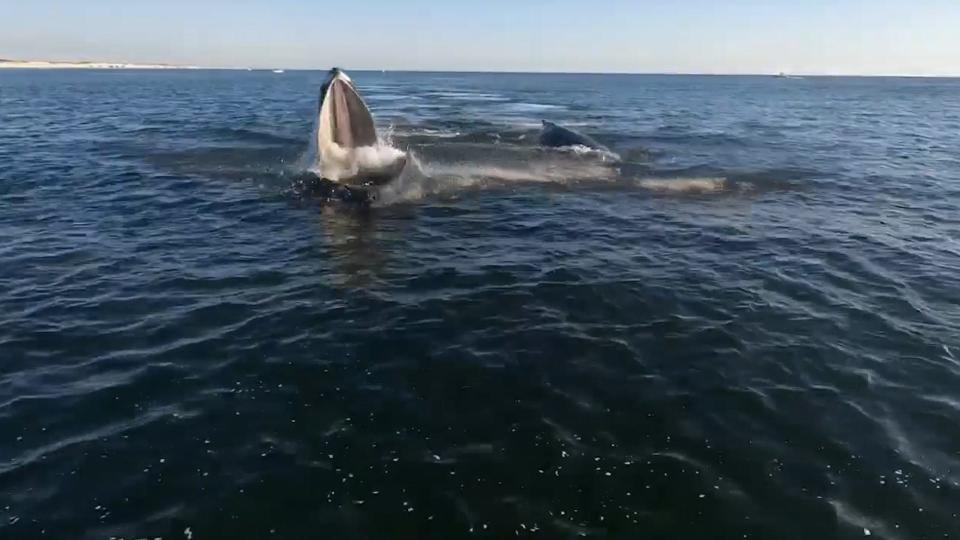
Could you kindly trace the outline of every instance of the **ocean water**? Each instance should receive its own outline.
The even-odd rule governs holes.
[[[391,142],[416,156],[415,166],[368,208],[317,200],[301,189],[321,72],[0,72],[0,539],[282,539],[635,538],[799,539],[830,538],[939,539],[960,536],[960,80],[417,73],[352,73]],[[608,145],[622,159],[535,146],[542,118],[574,127]]]

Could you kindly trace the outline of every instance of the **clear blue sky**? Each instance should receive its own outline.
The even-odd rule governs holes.
[[[960,75],[960,0],[470,0],[340,0],[0,0],[0,57],[27,59],[102,60],[134,62],[160,62],[213,66],[320,68],[339,65],[349,68],[633,72],[766,73]]]

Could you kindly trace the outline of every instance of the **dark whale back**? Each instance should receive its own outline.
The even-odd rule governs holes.
[[[561,147],[582,146],[594,149],[603,150],[608,150],[604,146],[588,136],[547,121],[543,121],[543,126],[540,135],[539,141],[542,146],[558,148]]]

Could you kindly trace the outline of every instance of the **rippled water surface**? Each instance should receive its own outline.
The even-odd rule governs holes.
[[[315,200],[299,190],[322,72],[0,72],[0,539],[462,538],[843,538],[936,539],[960,536],[960,82],[953,80],[353,73],[386,135],[416,156],[416,170],[385,190],[370,209]],[[587,132],[624,158],[617,165],[588,154],[537,148],[535,140],[541,118]]]

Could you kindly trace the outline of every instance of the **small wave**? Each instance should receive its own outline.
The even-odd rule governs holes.
[[[288,145],[299,141],[298,138],[269,131],[238,127],[221,127],[209,129],[211,135],[228,139],[234,142],[241,142],[260,143],[266,145],[272,145],[279,146]]]
[[[394,132],[394,135],[397,135],[407,137],[422,137],[429,138],[450,139],[460,137],[461,133],[458,131],[446,131],[435,129],[423,128],[421,129],[415,129],[407,131]]]
[[[519,111],[523,112],[528,111],[540,111],[566,108],[563,106],[550,104],[532,103],[527,103],[523,102],[521,103],[512,103],[506,106],[507,109],[514,111]]]
[[[654,133],[641,137],[642,140],[675,143],[694,143],[715,146],[729,145],[738,146],[748,146],[748,141],[740,135],[721,130],[697,129],[685,126],[667,125],[656,129]]]
[[[875,534],[880,538],[892,538],[890,539],[903,538],[899,535],[894,530],[900,526],[893,528],[888,523],[879,517],[866,515],[854,509],[852,505],[840,500],[829,500],[828,503],[833,509],[835,513],[837,521],[844,529],[847,529],[856,534],[862,531],[864,536],[871,536]]]
[[[384,101],[390,101],[413,100],[419,101],[424,99],[418,96],[403,94],[387,94],[389,93],[380,94],[372,93],[367,96],[370,102]]]
[[[507,101],[510,99],[498,94],[464,92],[442,91],[435,91],[427,94],[427,96],[459,101]]]

